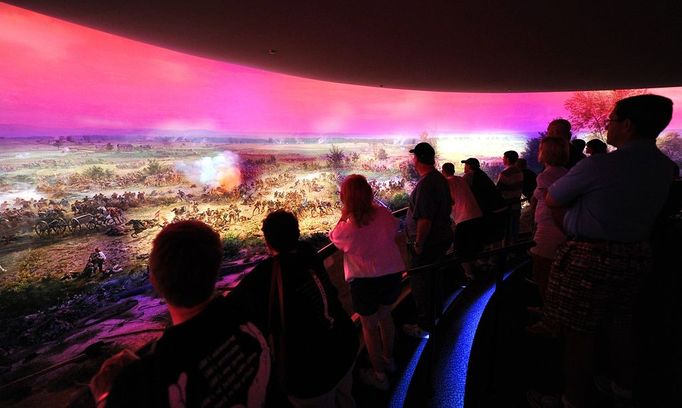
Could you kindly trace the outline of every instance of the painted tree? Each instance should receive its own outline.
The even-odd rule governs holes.
[[[657,138],[657,144],[660,150],[665,154],[672,160],[678,164],[678,165],[682,166],[682,137],[679,133],[675,132],[669,132],[663,135],[662,135]]]
[[[346,155],[342,149],[335,145],[332,145],[326,157],[327,162],[330,168],[337,168],[342,166],[346,157]]]
[[[538,162],[538,158],[539,146],[542,139],[545,135],[545,132],[538,132],[539,136],[533,138],[527,139],[525,149],[521,154],[521,157],[525,158],[527,162],[527,167],[533,171],[538,172],[542,170],[542,165]]]
[[[629,90],[591,91],[582,91],[576,92],[563,104],[569,113],[569,119],[575,131],[587,131],[594,136],[605,142],[606,140],[605,122],[616,101],[627,97],[646,93],[647,89],[633,89]]]
[[[163,165],[156,160],[154,159],[150,159],[144,169],[144,172],[149,175],[154,175],[162,173],[165,170]]]
[[[376,159],[379,160],[386,160],[388,159],[388,155],[385,149],[383,148],[379,148],[375,150],[374,154]]]

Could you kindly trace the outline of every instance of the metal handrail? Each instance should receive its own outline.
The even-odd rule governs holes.
[[[467,257],[465,258],[456,254],[452,254],[447,258],[438,262],[417,267],[408,269],[407,272],[416,272],[428,269],[434,267],[442,267],[444,266],[492,256],[517,250],[530,248],[535,245],[534,241],[530,240],[529,240],[487,251],[480,252],[471,257]],[[338,251],[338,248],[331,242],[318,251],[318,255],[323,259],[325,259]],[[398,219],[399,218],[406,215],[408,208],[404,207],[391,213]]]

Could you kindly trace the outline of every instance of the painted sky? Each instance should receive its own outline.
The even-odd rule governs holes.
[[[562,105],[571,93],[487,94],[425,92],[366,87],[311,80],[195,57],[108,34],[0,3],[0,125],[25,125],[73,130],[84,129],[145,129],[172,130],[199,129],[230,133],[338,133],[380,135],[392,134],[415,135],[425,131],[432,133],[523,132],[542,130],[552,118],[567,115]],[[682,88],[667,88],[654,91],[672,98],[677,106],[671,128],[682,128]]]

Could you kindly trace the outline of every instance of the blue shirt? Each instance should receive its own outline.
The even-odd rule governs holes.
[[[567,235],[579,238],[623,242],[635,242],[649,239],[654,223],[666,200],[672,180],[672,161],[655,146],[655,141],[642,139],[629,142],[616,151],[603,155],[594,155],[577,163],[567,174],[555,182],[549,189],[549,193],[556,202],[568,208],[563,224]]]

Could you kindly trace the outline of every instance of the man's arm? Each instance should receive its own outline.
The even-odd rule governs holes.
[[[97,408],[103,408],[107,403],[108,396],[114,382],[124,367],[140,359],[137,355],[129,350],[125,349],[105,361],[96,375],[90,380],[89,387],[95,401]]]
[[[558,179],[548,188],[548,192],[545,197],[547,206],[550,208],[563,206],[568,208],[579,197],[591,189],[594,185],[598,183],[603,171],[598,160],[592,158],[579,161],[567,174]]]
[[[548,190],[545,195],[545,201],[546,205],[550,208],[559,208],[564,206],[555,199],[553,197]]]
[[[416,225],[416,235],[414,249],[417,254],[421,254],[423,250],[424,245],[430,231],[432,223],[431,219],[422,218],[418,218]]]
[[[497,181],[494,183],[497,188],[500,189],[500,187],[506,183],[505,178],[505,176],[503,172],[501,172],[498,176]]]

